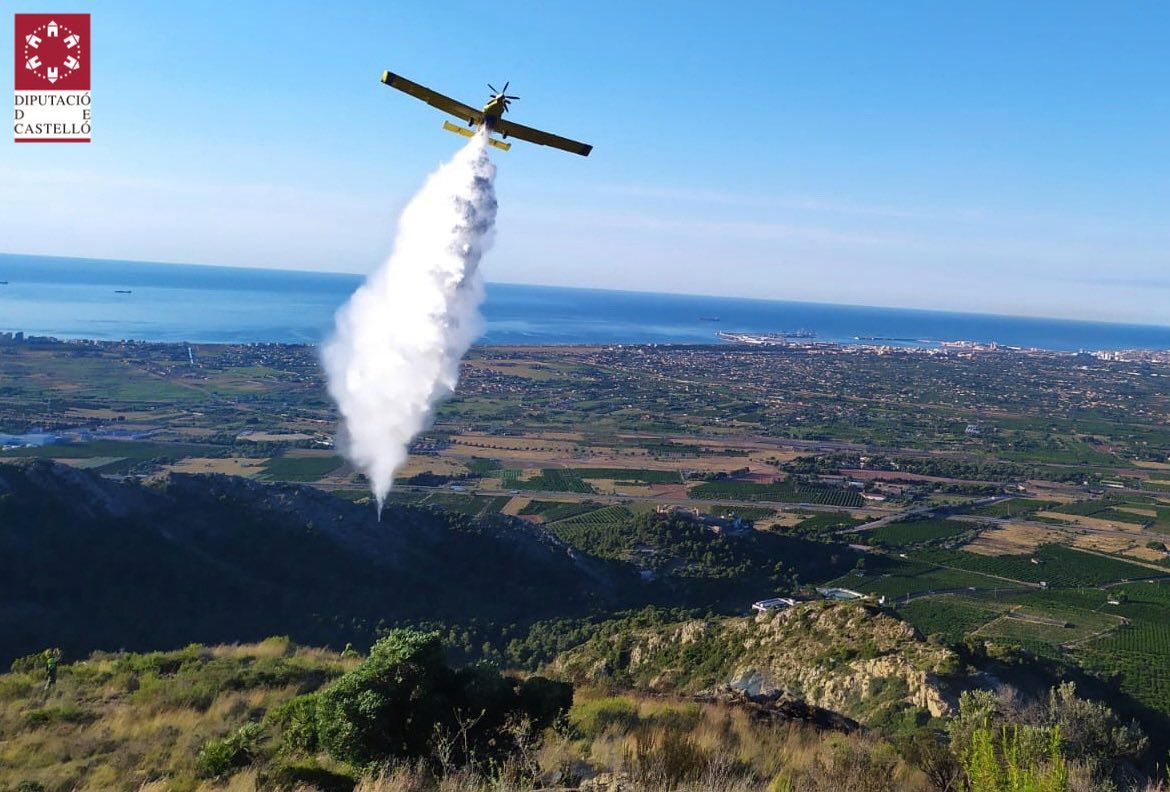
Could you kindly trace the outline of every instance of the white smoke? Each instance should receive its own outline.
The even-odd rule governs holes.
[[[482,132],[429,177],[401,214],[393,251],[387,262],[370,276],[337,313],[335,332],[322,349],[329,390],[343,418],[340,445],[347,458],[368,478],[380,512],[396,471],[406,459],[410,440],[432,424],[435,407],[452,394],[457,382],[460,360],[482,329],[479,307],[485,294],[478,264],[491,239],[497,206],[494,191],[495,168],[488,158],[486,136]]]

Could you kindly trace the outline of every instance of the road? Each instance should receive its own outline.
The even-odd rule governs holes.
[[[884,516],[874,521],[839,531],[836,535],[844,535],[862,533],[895,522],[923,518],[946,517],[961,509],[976,508],[993,504],[1014,497],[1007,495],[996,495],[977,500],[970,503],[947,505],[938,505],[924,506],[894,514]]]
[[[631,502],[652,503],[658,505],[677,505],[691,507],[717,506],[730,508],[739,507],[767,507],[780,511],[798,509],[814,511],[864,513],[868,516],[886,513],[869,507],[847,507],[799,502],[788,502],[712,499],[697,499],[686,497],[664,497],[660,495],[622,494],[615,493],[589,494],[523,489],[469,487],[462,490],[454,490],[448,485],[434,487],[396,484],[393,490],[426,493],[457,493],[490,497],[503,496],[514,496],[538,499],[592,501],[608,505],[618,505]],[[335,489],[352,489],[352,486],[344,487],[339,486]],[[303,484],[305,482],[289,482]]]

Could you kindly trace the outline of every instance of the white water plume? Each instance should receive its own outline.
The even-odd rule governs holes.
[[[335,331],[322,350],[329,391],[341,413],[340,449],[368,479],[380,512],[396,471],[405,461],[411,439],[431,425],[436,406],[451,395],[457,383],[460,360],[482,329],[479,309],[485,293],[478,265],[491,240],[497,206],[494,191],[495,166],[488,159],[485,133],[481,133],[431,175],[402,212],[392,254],[383,266],[376,270],[337,313]]]

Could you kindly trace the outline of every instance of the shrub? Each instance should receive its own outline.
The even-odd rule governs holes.
[[[1068,770],[1062,754],[1060,730],[1016,725],[998,728],[984,727],[974,729],[966,743],[955,745],[971,792],[1065,792],[1068,788]]]
[[[204,778],[217,778],[226,776],[236,769],[249,765],[257,758],[264,735],[263,727],[257,723],[249,723],[242,726],[226,738],[213,739],[204,744],[197,755],[196,760],[198,773]]]
[[[457,686],[454,672],[447,666],[438,634],[398,628],[372,646],[369,658],[358,668],[338,679],[336,683],[319,694],[316,716],[318,738],[322,747],[334,758],[355,766],[365,766],[392,758],[426,757],[430,751],[430,741],[437,728],[450,727],[453,716]]]
[[[280,727],[286,749],[311,754],[318,749],[317,721],[317,694],[306,694],[292,699],[269,711],[265,716],[265,720]]]
[[[573,687],[569,683],[552,680],[542,676],[531,676],[520,685],[519,694],[521,707],[539,729],[553,725],[561,715],[571,709],[573,698]]]
[[[456,671],[448,667],[438,634],[400,628],[392,631],[374,645],[367,660],[317,695],[315,714],[317,744],[338,760],[360,768],[396,759],[438,758],[443,764],[502,758],[516,743],[509,726],[521,720],[538,729],[553,724],[571,701],[571,687],[536,677],[524,682],[501,676],[495,668],[478,664]],[[300,711],[284,713],[290,725],[304,720],[310,708],[306,703]],[[294,732],[304,741],[304,731]]]
[[[22,674],[39,672],[43,676],[46,666],[46,652],[38,652],[17,658],[10,664],[10,671],[15,674]]]

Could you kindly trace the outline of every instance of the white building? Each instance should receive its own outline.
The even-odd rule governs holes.
[[[762,613],[774,610],[778,610],[796,605],[796,600],[790,598],[778,597],[766,599],[753,603],[752,609],[758,612]]]

